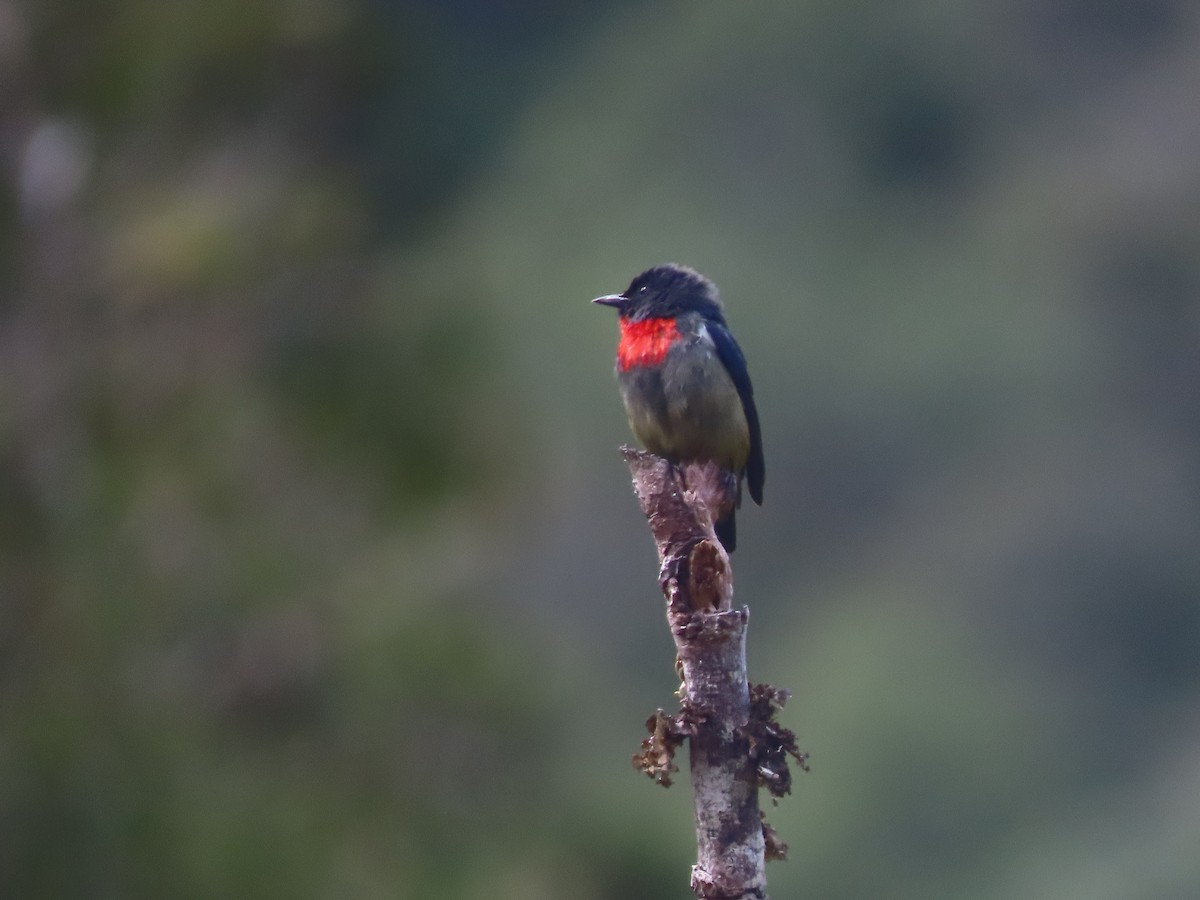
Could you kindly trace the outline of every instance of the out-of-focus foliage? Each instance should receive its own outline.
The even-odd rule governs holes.
[[[752,607],[751,672],[795,692],[783,715],[814,765],[770,817],[793,856],[769,869],[774,896],[1185,898],[1200,893],[1200,553],[1200,17],[1182,0],[836,3],[417,4],[281,0],[187,4],[0,0],[0,861],[3,897],[685,897],[691,835],[686,786],[662,793],[628,766],[646,714],[672,700],[671,652],[654,586],[654,557],[613,445],[627,438],[609,371],[615,324],[586,300],[669,258],[695,265],[718,281],[755,378],[767,449],[766,506],[742,513],[737,591]]]

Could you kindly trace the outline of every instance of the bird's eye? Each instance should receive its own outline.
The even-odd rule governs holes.
[[[643,285],[638,289],[638,293],[640,294],[644,294],[648,292],[648,286]]]

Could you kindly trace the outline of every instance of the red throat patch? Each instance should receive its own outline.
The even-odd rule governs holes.
[[[620,339],[617,352],[618,368],[623,371],[633,367],[655,366],[661,363],[666,356],[671,346],[680,335],[673,318],[655,318],[632,322],[623,318],[619,320],[620,326]]]

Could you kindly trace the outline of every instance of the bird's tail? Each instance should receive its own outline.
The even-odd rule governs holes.
[[[736,524],[735,513],[731,510],[727,517],[722,520],[715,523],[714,528],[717,537],[725,549],[727,553],[732,553],[736,547]]]

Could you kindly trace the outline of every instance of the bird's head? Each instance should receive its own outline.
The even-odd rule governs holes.
[[[714,284],[692,269],[675,264],[664,264],[648,269],[636,276],[623,293],[598,297],[592,302],[616,308],[623,320],[635,322],[647,319],[672,318],[694,311],[707,319],[723,321],[723,313]]]

